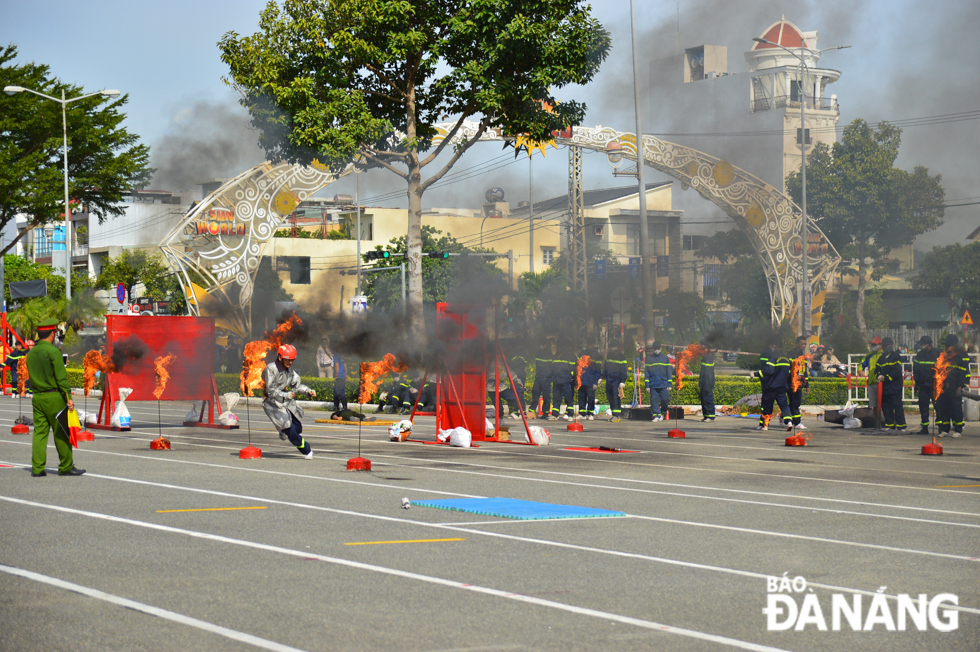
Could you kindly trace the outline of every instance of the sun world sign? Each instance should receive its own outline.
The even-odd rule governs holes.
[[[196,221],[196,235],[202,235],[206,234],[215,235],[242,236],[246,235],[246,225],[242,223],[236,223],[235,218],[234,211],[230,209],[218,208],[214,208],[208,211],[208,219],[205,221]]]

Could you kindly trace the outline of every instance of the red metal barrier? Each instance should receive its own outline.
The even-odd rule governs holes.
[[[156,400],[153,392],[156,387],[154,359],[172,352],[177,359],[166,368],[171,377],[160,400],[175,401],[202,400],[206,402],[196,422],[185,424],[206,427],[233,428],[214,423],[215,405],[220,406],[213,370],[215,357],[215,319],[208,317],[135,316],[119,315],[108,315],[106,324],[108,357],[114,357],[119,371],[107,374],[99,413],[100,429],[111,429],[109,424],[119,388],[127,387],[134,390],[127,400],[136,401]]]
[[[487,306],[439,303],[437,307],[437,337],[445,346],[445,366],[440,372],[437,393],[437,426],[440,431],[462,426],[471,432],[473,441],[486,441],[487,349]]]

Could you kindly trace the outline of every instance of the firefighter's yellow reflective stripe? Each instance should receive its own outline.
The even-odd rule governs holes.
[[[701,362],[702,366],[707,366],[712,367],[716,365],[713,363],[709,363]]]
[[[626,360],[617,360],[609,359],[606,361],[610,363],[622,364],[626,364],[629,362]]]
[[[665,363],[661,362],[652,362],[647,364],[648,367],[653,366],[671,366],[670,362]]]

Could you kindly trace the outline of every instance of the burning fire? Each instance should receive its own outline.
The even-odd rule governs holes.
[[[576,372],[576,390],[582,387],[581,377],[584,370],[590,365],[591,361],[590,356],[585,355],[578,360]]]
[[[808,359],[812,359],[812,354],[807,354],[794,359],[791,363],[791,388],[794,393],[800,389],[802,382],[799,372],[801,364],[805,364]]]
[[[83,382],[84,396],[88,397],[95,384],[96,378],[96,372],[108,373],[110,371],[111,361],[109,357],[102,355],[101,351],[91,350],[85,354],[83,361],[83,366],[84,370],[83,377]]]
[[[684,388],[683,377],[685,374],[690,375],[687,364],[693,357],[702,356],[708,353],[708,349],[699,344],[691,344],[686,349],[677,355],[675,373],[677,380],[677,390]]]
[[[166,356],[157,357],[154,362],[156,377],[156,387],[153,393],[155,397],[159,400],[165,390],[168,381],[170,377],[167,367],[177,359],[175,355],[168,352]]]
[[[26,356],[24,356],[19,359],[17,366],[18,380],[18,396],[23,397],[25,390],[25,385],[29,377],[29,375],[27,367]]]
[[[250,395],[253,390],[263,388],[264,382],[261,377],[262,372],[265,366],[265,357],[269,350],[276,349],[283,344],[285,337],[294,327],[302,324],[302,320],[294,313],[287,321],[279,325],[274,331],[265,333],[265,339],[247,343],[244,349],[244,357],[241,375],[241,393],[246,396]]]
[[[389,372],[400,373],[408,369],[408,365],[402,362],[399,362],[393,354],[387,353],[382,360],[374,363],[362,362],[360,366],[361,383],[359,397],[360,404],[366,403],[370,398],[378,389],[378,381]]]
[[[763,422],[764,426],[768,427],[773,416],[772,414],[764,414],[762,415],[761,415]]]
[[[933,386],[934,400],[938,401],[939,397],[943,390],[946,378],[949,371],[948,366],[950,361],[945,352],[942,352],[934,365],[934,388]]]

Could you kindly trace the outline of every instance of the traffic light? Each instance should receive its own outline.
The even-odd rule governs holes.
[[[450,252],[430,252],[427,254],[429,258],[443,259],[445,260],[450,258]]]
[[[390,251],[370,251],[365,254],[365,258],[368,260],[386,259],[390,258]]]

